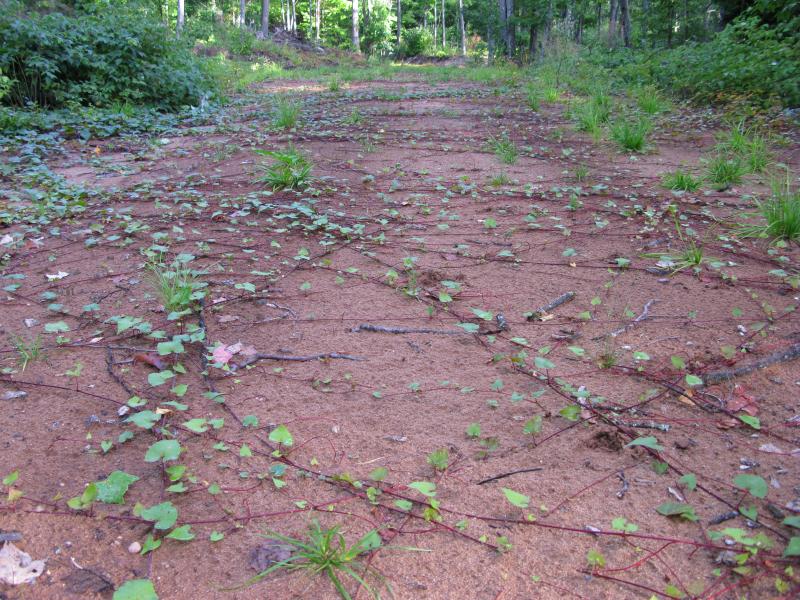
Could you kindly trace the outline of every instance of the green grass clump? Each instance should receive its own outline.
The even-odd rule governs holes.
[[[284,190],[301,190],[306,188],[310,185],[312,180],[311,173],[313,165],[308,158],[290,144],[284,151],[275,151],[255,150],[259,155],[270,157],[274,160],[272,164],[265,168],[266,172],[258,181],[267,184],[273,191]]]
[[[691,173],[679,169],[675,171],[667,173],[662,176],[662,183],[666,188],[677,191],[694,192],[700,189],[701,181],[692,176]]]
[[[309,577],[321,575],[329,579],[340,597],[345,600],[351,600],[352,596],[345,586],[345,582],[352,580],[374,600],[380,600],[380,591],[367,584],[366,577],[377,578],[391,592],[391,588],[378,571],[362,561],[362,556],[381,547],[382,541],[376,529],[371,530],[348,548],[345,538],[339,531],[339,526],[323,529],[315,518],[310,525],[306,540],[285,536],[275,533],[270,533],[264,536],[286,546],[292,552],[287,559],[275,563],[246,582],[245,586],[254,584],[273,572],[283,569],[290,571],[305,571]]]
[[[41,336],[38,336],[30,342],[20,336],[16,335],[11,335],[10,340],[16,351],[18,356],[18,362],[23,372],[30,363],[39,360],[42,356],[42,341]]]
[[[589,133],[596,140],[600,139],[602,131],[602,126],[608,122],[610,118],[612,109],[612,103],[609,95],[602,91],[596,92],[587,100],[576,107],[574,115],[577,122],[576,127],[579,131],[583,131]]]
[[[771,161],[768,138],[753,128],[746,128],[741,120],[738,124],[733,125],[729,131],[718,136],[717,151],[721,154],[734,155],[739,158],[749,173],[760,173],[766,170]]]
[[[633,120],[623,119],[618,121],[612,126],[611,133],[611,137],[619,146],[623,150],[633,152],[641,152],[647,147],[647,137],[651,127],[650,121],[643,119]]]
[[[528,106],[531,110],[535,112],[540,109],[541,98],[541,94],[539,90],[531,86],[527,89],[526,94],[526,102]]]
[[[487,146],[497,157],[502,163],[511,165],[517,162],[518,156],[518,150],[514,142],[509,139],[508,135],[504,133],[501,137],[491,137],[487,142]]]
[[[706,178],[718,191],[722,191],[734,185],[741,183],[743,177],[747,172],[747,168],[738,155],[733,155],[717,154],[708,162]]]
[[[786,178],[787,179],[773,182],[772,198],[757,204],[757,212],[747,216],[763,219],[761,223],[754,224],[739,224],[739,234],[743,237],[755,237],[789,241],[800,242],[800,191],[792,188],[788,172]]]
[[[274,127],[281,129],[292,129],[297,125],[299,118],[301,109],[300,105],[285,98],[281,98],[276,104],[272,122]]]
[[[188,268],[183,264],[176,262],[171,267],[158,263],[148,265],[150,283],[167,313],[189,310],[196,303],[205,298],[207,283],[200,281],[198,272]]]
[[[667,103],[663,98],[658,89],[653,86],[643,86],[636,91],[635,95],[638,108],[644,113],[648,115],[654,115],[665,111],[667,107]]]

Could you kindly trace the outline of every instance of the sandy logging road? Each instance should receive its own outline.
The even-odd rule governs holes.
[[[769,597],[795,593],[800,583],[783,558],[800,505],[798,457],[800,412],[797,246],[738,236],[735,225],[767,189],[761,175],[717,192],[712,185],[678,195],[664,188],[661,175],[682,168],[701,175],[715,143],[713,121],[683,108],[656,116],[646,152],[632,154],[574,129],[574,99],[564,97],[531,110],[515,83],[406,80],[351,83],[335,93],[310,80],[262,85],[224,109],[157,132],[57,144],[38,166],[21,150],[22,165],[2,178],[14,222],[0,230],[2,241],[0,462],[7,501],[0,510],[0,530],[23,535],[15,544],[47,567],[32,585],[0,585],[7,598],[100,598],[127,580],[150,578],[161,598],[336,598],[331,580],[278,570],[256,584],[227,592],[297,550],[261,536],[269,531],[305,540],[314,518],[357,546],[351,558],[374,592],[406,599]],[[282,159],[297,189],[272,190],[262,179]],[[798,165],[792,144],[775,148],[773,160]],[[276,127],[276,111],[297,109],[295,125]],[[357,582],[339,573],[354,598]]]

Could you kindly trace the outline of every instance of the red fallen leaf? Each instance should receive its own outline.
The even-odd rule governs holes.
[[[742,424],[738,419],[732,418],[725,418],[727,419],[722,419],[716,422],[716,426],[721,429],[725,430],[737,427]]]
[[[752,396],[746,393],[744,386],[737,384],[734,387],[733,396],[727,403],[727,408],[732,412],[744,411],[751,416],[756,416],[759,410],[758,408],[756,399]]]
[[[155,354],[151,353],[136,353],[133,358],[134,363],[139,362],[147,364],[161,371],[167,369],[167,364]]]

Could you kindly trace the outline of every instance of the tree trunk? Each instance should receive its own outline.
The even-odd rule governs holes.
[[[297,30],[297,17],[296,4],[296,0],[291,0],[291,14],[290,18],[291,22],[291,29],[292,33],[296,34]]]
[[[445,0],[442,0],[441,5],[441,13],[442,35],[442,45],[443,49],[446,49],[446,33],[445,10]]]
[[[318,45],[321,39],[321,0],[316,0],[315,26],[315,39]]]
[[[240,0],[239,11],[239,27],[244,29],[245,25],[246,5],[246,0]]]
[[[465,26],[464,11],[463,0],[458,0],[459,20],[459,25],[461,37],[461,55],[465,57],[467,52],[466,47],[466,35]]]
[[[438,17],[437,0],[434,0],[433,5],[433,14],[434,18],[433,27],[433,37],[434,49],[438,48]]]
[[[505,12],[503,19],[504,28],[503,35],[505,43],[507,56],[511,57],[514,56],[516,43],[515,36],[514,13],[514,0],[504,0],[503,4]]]
[[[574,40],[575,38],[575,43],[580,45],[582,42],[582,37],[584,22],[584,17],[582,14],[578,16],[575,27],[575,33]]]
[[[269,37],[269,18],[270,0],[262,0],[261,17],[261,32],[265,38]]]
[[[185,13],[184,0],[178,0],[177,7],[177,17],[176,32],[179,37],[183,30],[185,21]]]
[[[629,5],[629,0],[619,0],[623,35],[624,44],[626,48],[631,48],[631,25]]]
[[[358,0],[352,0],[352,14],[351,37],[351,42],[354,52],[360,53],[359,26],[359,19]]]
[[[529,40],[528,53],[531,61],[535,60],[537,54],[538,36],[538,32],[536,24],[532,21],[529,27]]]
[[[402,11],[401,0],[397,0],[397,18],[396,45],[399,51],[401,41],[402,31]]]
[[[617,26],[617,22],[618,4],[617,0],[611,0],[610,7],[609,15],[608,38],[608,42],[609,46],[614,46],[616,37]]]
[[[546,16],[545,25],[545,41],[548,45],[550,43],[552,35],[553,22],[554,8],[553,0],[549,0],[548,5]]]

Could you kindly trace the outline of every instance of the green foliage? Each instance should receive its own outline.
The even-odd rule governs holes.
[[[75,104],[110,106],[116,102],[153,105],[161,108],[176,109],[184,105],[198,104],[208,86],[197,59],[161,22],[150,18],[134,7],[116,6],[111,11],[106,7],[69,14],[62,12],[40,13],[33,11],[21,12],[15,4],[7,3],[0,10],[0,29],[3,35],[0,69],[10,80],[3,102],[22,107],[30,103],[46,108]]]
[[[405,57],[412,57],[430,55],[433,49],[433,38],[430,30],[419,27],[415,28],[403,30],[402,40],[400,50],[400,56]]]
[[[259,182],[266,183],[273,190],[301,190],[307,188],[311,183],[312,179],[311,175],[312,167],[310,160],[293,146],[289,145],[284,151],[273,151],[255,150],[256,153],[273,158],[274,162],[267,168],[264,176],[258,179]]]
[[[447,469],[449,462],[449,452],[447,448],[440,448],[428,454],[427,461],[436,471],[443,471]]]
[[[275,571],[283,569],[290,571],[306,571],[309,576],[322,575],[328,577],[339,596],[345,600],[351,600],[352,596],[345,586],[347,580],[352,579],[374,599],[379,600],[380,596],[379,591],[368,584],[365,578],[372,576],[383,582],[383,578],[377,571],[361,561],[362,556],[381,547],[382,542],[377,530],[371,530],[349,547],[338,525],[324,530],[315,518],[310,524],[307,538],[303,540],[269,532],[265,537],[284,544],[291,549],[291,555],[285,560],[275,563],[248,581],[243,585],[252,585]]]

